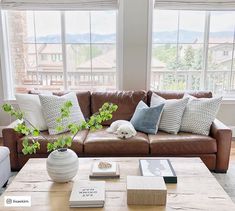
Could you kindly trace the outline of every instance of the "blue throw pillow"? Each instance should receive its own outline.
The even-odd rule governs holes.
[[[158,130],[158,126],[162,111],[163,111],[164,103],[161,104],[157,106],[149,107],[142,101],[140,101],[137,106],[135,111],[130,121],[136,130],[147,133],[152,134],[156,134]]]

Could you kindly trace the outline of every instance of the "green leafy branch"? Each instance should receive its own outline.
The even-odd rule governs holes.
[[[112,113],[118,109],[118,106],[112,103],[104,103],[97,113],[93,114],[88,121],[83,121],[79,124],[71,123],[65,126],[63,123],[65,120],[70,118],[71,110],[72,106],[73,106],[71,101],[66,101],[63,105],[60,110],[60,117],[57,118],[56,121],[58,125],[56,129],[58,133],[69,130],[72,135],[67,135],[63,134],[58,137],[56,141],[51,142],[29,121],[25,118],[23,113],[19,110],[16,110],[13,106],[9,104],[5,104],[2,106],[3,110],[13,117],[22,121],[13,129],[17,132],[27,136],[32,135],[32,143],[29,143],[28,137],[25,137],[23,143],[23,147],[22,151],[24,155],[36,153],[37,149],[40,149],[40,144],[34,137],[41,135],[44,139],[48,141],[47,148],[48,152],[55,150],[59,148],[71,147],[72,143],[78,132],[85,129],[89,129],[93,131],[102,128],[102,122],[112,119]],[[27,124],[31,126],[32,127],[28,127]]]
[[[83,121],[79,124],[73,123],[68,124],[67,126],[63,126],[62,122],[66,119],[70,117],[70,109],[72,108],[72,104],[71,101],[68,101],[62,106],[60,114],[61,113],[60,117],[56,120],[60,125],[57,126],[56,130],[59,132],[65,131],[67,128],[73,136],[67,136],[61,135],[57,140],[52,143],[48,143],[47,148],[48,152],[54,150],[58,148],[71,147],[72,143],[78,132],[85,129],[89,129],[93,131],[98,129],[102,129],[102,122],[112,119],[112,113],[116,111],[118,107],[117,105],[110,103],[104,103],[97,113],[93,114],[88,121]]]

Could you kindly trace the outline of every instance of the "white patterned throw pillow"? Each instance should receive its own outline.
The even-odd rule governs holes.
[[[25,118],[40,131],[47,130],[48,128],[43,116],[42,108],[39,97],[38,95],[30,94],[17,94],[15,95],[17,103],[18,104],[20,109],[24,114]],[[30,124],[29,125],[27,121],[26,123],[28,127],[31,127]]]
[[[190,98],[183,115],[181,124],[180,131],[187,132],[189,132],[204,135],[209,135],[210,129],[212,123],[216,117],[218,111],[222,100],[222,97],[212,98],[196,98],[187,94],[186,93],[184,97]]]
[[[171,99],[167,100],[161,97],[154,93],[153,92],[151,99],[151,103],[149,104],[152,106],[150,107],[159,105],[163,103],[165,104],[163,108],[163,110],[160,121],[159,126],[159,130],[174,134],[177,134],[179,130],[181,125],[181,121],[183,113],[188,102],[188,98],[180,99]]]
[[[58,132],[55,128],[59,125],[58,124],[56,120],[60,115],[60,110],[66,101],[71,101],[73,105],[70,110],[71,112],[70,117],[64,120],[62,123],[63,126],[66,126],[71,123],[75,123],[79,124],[83,121],[85,120],[79,105],[78,102],[76,95],[74,92],[72,92],[67,94],[60,97],[54,95],[50,96],[46,95],[39,95],[40,100],[42,107],[44,117],[48,127],[49,134],[58,134]],[[67,129],[62,131],[60,133],[68,131]]]

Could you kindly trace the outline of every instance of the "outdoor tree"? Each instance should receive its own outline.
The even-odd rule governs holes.
[[[186,49],[184,55],[184,65],[185,69],[189,70],[190,69],[192,68],[194,62],[195,54],[193,49],[191,45],[189,45]]]

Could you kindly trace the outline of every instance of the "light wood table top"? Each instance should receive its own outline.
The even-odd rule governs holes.
[[[126,157],[124,158],[102,158],[102,160],[117,161],[120,167],[120,179],[110,179],[106,180],[106,199],[104,208],[69,208],[69,199],[74,180],[85,180],[89,179],[90,167],[93,161],[100,158],[79,158],[79,170],[76,177],[71,182],[62,184],[52,182],[47,173],[46,168],[46,159],[30,159],[17,175],[4,193],[0,198],[0,210],[23,210],[44,211],[91,210],[105,210],[114,211],[118,210],[122,211],[133,210],[137,211],[150,210],[158,211],[169,210],[199,210],[226,211],[235,210],[235,205],[214,177],[199,158],[169,158],[178,178],[178,184],[167,184],[167,202],[166,206],[141,206],[127,205],[126,188],[126,179],[127,175],[140,175],[139,164],[139,158],[134,158]],[[11,195],[16,196],[20,195],[25,196],[31,196],[32,204],[31,208],[14,208],[4,207],[4,196],[9,196]]]

